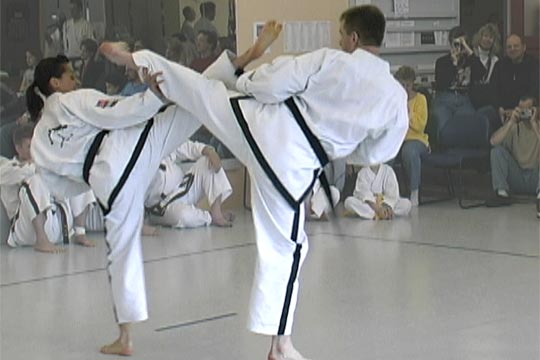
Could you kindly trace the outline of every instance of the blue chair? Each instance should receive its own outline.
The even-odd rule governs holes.
[[[422,158],[422,164],[423,168],[437,168],[445,171],[447,176],[447,185],[449,196],[443,199],[437,199],[436,201],[446,200],[457,197],[459,206],[464,209],[477,207],[485,205],[485,201],[465,204],[464,198],[465,190],[465,185],[463,179],[463,171],[472,169],[486,173],[490,171],[490,145],[489,141],[490,133],[489,119],[481,114],[466,114],[468,115],[455,116],[453,120],[448,122],[443,129],[433,134],[436,141],[436,145],[432,152]],[[420,200],[421,203],[427,203],[435,201],[429,201],[424,202]],[[457,184],[455,179],[457,175]]]

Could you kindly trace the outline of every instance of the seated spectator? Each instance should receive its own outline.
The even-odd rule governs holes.
[[[414,90],[414,82],[416,78],[416,74],[412,68],[407,66],[402,66],[395,74],[396,79],[400,82],[407,92],[408,98],[409,128],[400,152],[403,165],[407,174],[410,191],[410,201],[413,206],[418,206],[419,202],[419,190],[421,179],[421,157],[429,152],[429,147],[428,136],[425,132],[428,116],[427,101],[425,96],[419,93]]]
[[[126,82],[126,78],[120,73],[117,71],[110,71],[105,77],[105,83],[106,93],[109,95],[118,95],[124,86]]]
[[[104,78],[105,74],[105,66],[104,62],[97,60],[97,53],[98,45],[96,41],[92,39],[84,39],[81,43],[81,57],[82,63],[80,80],[81,79],[81,88],[92,88],[104,92],[105,88]]]
[[[390,220],[397,216],[407,216],[411,209],[411,203],[408,199],[400,198],[399,191],[399,187],[396,176],[392,168],[388,165],[384,164],[362,167],[357,176],[356,185],[352,196],[347,198],[344,204],[346,211],[345,215],[355,215],[368,220],[376,219],[385,220]]]
[[[473,38],[472,44],[475,54],[472,66],[472,82],[470,92],[471,100],[475,108],[479,109],[486,106],[492,106],[495,110],[498,105],[497,86],[499,67],[499,58],[501,51],[501,38],[498,29],[495,24],[488,23],[480,28]]]
[[[539,65],[538,61],[526,53],[526,46],[521,37],[512,33],[506,40],[506,56],[501,60],[499,71],[500,77],[497,84],[499,104],[499,111],[504,121],[508,119],[519,102],[521,97],[528,94],[538,94],[539,88]]]
[[[178,63],[185,66],[189,66],[198,56],[197,49],[194,43],[186,39],[186,38],[181,32],[176,34],[172,35],[167,44],[166,54],[165,56],[169,59]]]
[[[136,70],[127,68],[126,67],[125,74],[127,78],[127,82],[124,86],[119,95],[124,96],[129,96],[133,95],[137,93],[143,92],[149,87],[144,83],[142,82]]]
[[[216,53],[217,45],[217,37],[216,33],[202,30],[197,34],[196,45],[197,50],[198,54],[198,58],[194,59],[191,63],[189,67],[198,72],[201,73],[217,59]]]
[[[12,225],[8,237],[8,245],[12,247],[23,246],[33,246],[36,251],[52,253],[63,252],[62,248],[54,245],[58,243],[66,243],[72,234],[74,220],[69,201],[61,201],[53,198],[36,171],[30,153],[30,145],[33,132],[33,125],[26,125],[18,127],[14,132],[13,139],[17,155],[11,160],[2,157],[0,167],[0,183],[1,199]],[[75,226],[75,242],[84,246],[94,246],[94,243],[88,240],[85,235],[84,227]],[[79,210],[75,217],[75,224],[84,224],[85,210],[90,203],[78,203],[73,206]],[[87,197],[79,200],[86,201]]]
[[[508,121],[492,135],[490,142],[494,147],[491,151],[491,165],[493,189],[499,197],[505,199],[509,198],[509,192],[528,194],[537,194],[537,204],[540,200],[539,166],[540,162],[540,118],[538,109],[535,105],[537,100],[534,96],[525,95],[520,99],[519,104],[513,111]]]
[[[25,94],[26,90],[32,83],[34,79],[34,71],[37,64],[41,58],[39,51],[33,51],[27,50],[25,54],[26,59],[27,69],[24,71],[19,89],[19,93],[21,96]]]
[[[465,31],[459,27],[454,27],[449,34],[449,40],[451,46],[450,53],[437,59],[435,69],[435,85],[436,95],[434,99],[432,110],[432,114],[435,120],[439,131],[443,129],[447,122],[451,121],[453,117],[462,114],[469,114],[475,112],[469,96],[469,90],[471,82],[471,68],[473,57],[473,52],[468,45]]]
[[[146,195],[145,204],[151,224],[168,226],[180,228],[189,228],[212,225],[221,226],[232,226],[233,214],[224,214],[221,208],[222,202],[226,200],[232,192],[232,188],[222,167],[220,158],[213,148],[201,143],[188,141],[183,144],[173,153],[163,160],[149,187]],[[180,165],[181,162],[187,160],[197,161],[185,175]],[[203,198],[207,197],[210,207],[209,211],[198,208],[197,205]]]

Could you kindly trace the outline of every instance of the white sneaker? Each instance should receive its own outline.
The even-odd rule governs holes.
[[[509,196],[508,192],[507,191],[503,189],[499,189],[498,191],[497,189],[497,196],[505,198],[508,198]]]

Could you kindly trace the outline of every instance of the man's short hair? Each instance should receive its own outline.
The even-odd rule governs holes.
[[[26,124],[15,127],[12,137],[14,145],[18,145],[22,144],[23,140],[28,139],[32,139],[33,134],[34,130],[34,125],[32,124]]]
[[[414,82],[416,79],[416,75],[415,71],[412,67],[406,66],[401,66],[395,74],[395,78],[402,81],[410,81]]]
[[[523,38],[519,35],[515,33],[511,33],[513,34],[508,35],[506,39],[507,42],[509,38],[513,37],[517,37],[520,41],[521,44],[525,43],[523,42]]]
[[[215,3],[212,2],[212,1],[208,1],[200,4],[199,9],[202,17],[203,15],[203,18],[206,14],[214,12],[215,14],[216,7]]]
[[[452,28],[449,33],[449,41],[451,44],[453,40],[458,38],[461,37],[467,37],[467,34],[464,29],[458,26]]]
[[[371,5],[365,5],[363,6],[353,7],[342,13],[340,19],[343,23],[344,29],[348,35],[355,31],[359,38],[360,45],[371,46],[381,47],[383,41],[385,30],[386,21],[384,15],[378,7]]]
[[[212,31],[202,30],[201,29],[198,33],[198,34],[202,34],[206,36],[207,41],[209,44],[212,50],[215,50],[217,47],[218,42],[218,38],[216,33]]]
[[[535,95],[531,94],[525,94],[520,97],[519,101],[525,101],[532,100],[533,104],[533,106],[536,106],[538,103],[538,99]]]
[[[70,0],[70,4],[72,4],[76,6],[80,9],[82,10],[83,8],[82,1],[80,0]]]
[[[190,6],[186,6],[182,9],[182,13],[185,18],[186,18],[193,12],[194,12],[193,8]]]

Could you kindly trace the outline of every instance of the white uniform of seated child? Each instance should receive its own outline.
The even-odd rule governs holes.
[[[54,244],[67,244],[71,236],[75,235],[75,243],[87,246],[95,245],[85,237],[85,226],[78,226],[80,222],[84,223],[84,212],[94,199],[91,192],[83,194],[75,199],[54,199],[35,168],[30,153],[30,146],[33,130],[33,125],[24,125],[14,130],[14,142],[17,155],[12,159],[2,158],[0,164],[0,196],[11,224],[7,242],[10,247],[27,246],[33,246],[35,250],[43,252],[62,252],[62,248]],[[74,227],[74,218],[76,218],[76,226]]]
[[[410,200],[399,197],[399,187],[396,176],[392,168],[384,163],[380,165],[368,166],[361,169],[358,173],[354,192],[352,196],[347,198],[344,203],[345,208],[348,214],[355,215],[365,219],[380,219],[387,220],[391,219],[395,216],[407,216],[411,209],[411,204]]]
[[[208,226],[212,224],[219,226],[231,226],[232,214],[222,214],[221,205],[232,193],[232,187],[222,167],[220,157],[213,148],[202,143],[187,141],[180,146],[171,154],[163,160],[147,191],[145,205],[150,223],[154,225],[161,225],[182,228],[190,228],[204,226]],[[205,195],[210,206],[209,211],[196,207]],[[187,173],[182,170],[181,163],[187,160],[196,161]]]

